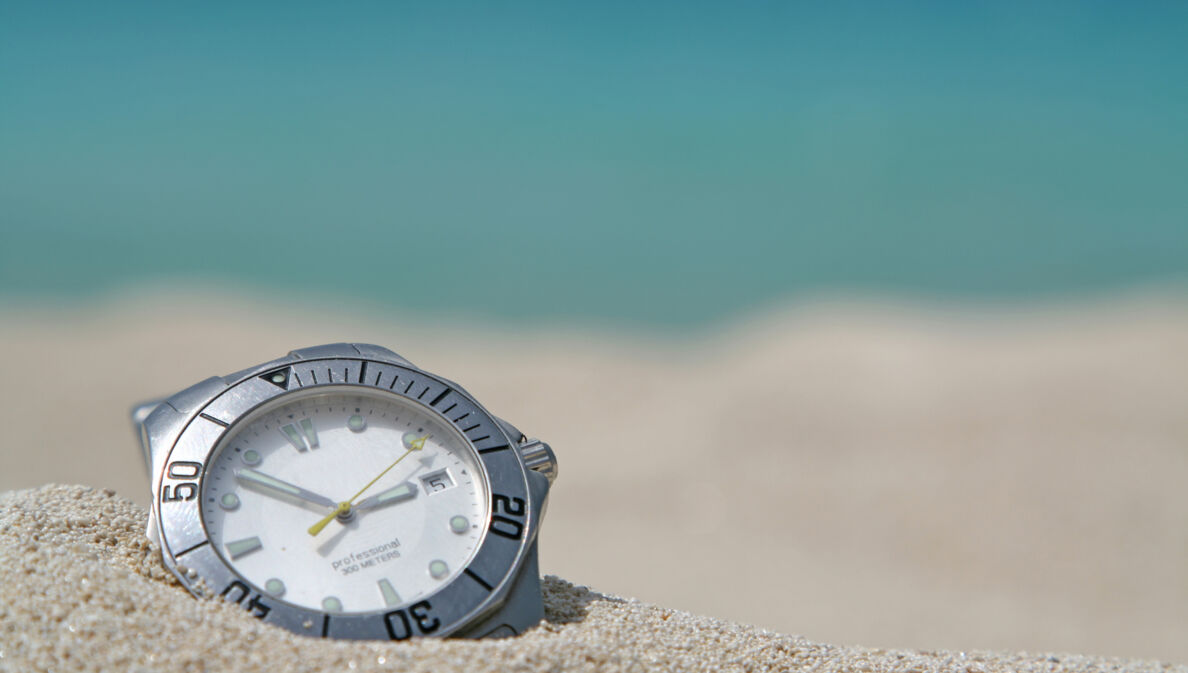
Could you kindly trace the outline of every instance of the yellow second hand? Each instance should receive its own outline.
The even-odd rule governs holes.
[[[342,502],[325,517],[309,528],[308,532],[311,536],[315,536],[323,530],[335,517],[348,511],[356,499],[406,457],[415,450],[422,450],[428,434],[411,442],[408,450],[398,458],[348,500]]]

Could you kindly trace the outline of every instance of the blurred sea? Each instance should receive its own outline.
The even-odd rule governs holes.
[[[0,299],[82,298],[142,285],[200,283],[330,297],[458,317],[603,321],[669,326],[706,323],[807,293],[850,292],[981,299],[1058,296],[1188,280],[1188,5],[1180,3],[671,3],[363,4],[349,7],[292,2],[180,6],[151,3],[4,3],[0,8]]]

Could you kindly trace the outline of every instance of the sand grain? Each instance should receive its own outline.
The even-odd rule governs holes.
[[[238,608],[217,600],[195,601],[158,563],[158,551],[143,535],[146,511],[108,490],[54,485],[0,494],[0,671],[400,671],[734,671],[949,671],[967,673],[1002,671],[1040,672],[1188,671],[1188,667],[1082,656],[893,651],[835,647],[745,626],[604,595],[554,577],[545,581],[547,622],[519,638],[495,641],[427,640],[404,642],[340,642],[300,637],[262,623]]]

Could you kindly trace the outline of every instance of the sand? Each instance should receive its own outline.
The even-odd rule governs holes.
[[[1079,656],[893,651],[838,647],[606,595],[551,577],[545,582],[546,622],[520,637],[498,641],[424,640],[409,642],[337,642],[298,636],[260,622],[220,600],[195,600],[159,566],[157,549],[142,536],[147,512],[109,490],[52,485],[37,489],[0,494],[0,671],[382,671],[484,672],[489,671],[875,671],[1034,672],[1188,671],[1188,667]]]
[[[172,291],[129,296],[84,307],[0,307],[0,351],[6,354],[0,397],[0,491],[67,482],[112,489],[142,506],[147,504],[146,479],[126,417],[126,407],[143,398],[277,356],[292,347],[347,339],[383,343],[466,386],[489,407],[554,445],[562,467],[541,536],[541,570],[650,603],[844,645],[929,650],[1058,651],[1188,663],[1188,300],[1154,296],[1025,308],[842,302],[796,306],[709,331],[672,334],[537,325],[493,326],[278,299]]]

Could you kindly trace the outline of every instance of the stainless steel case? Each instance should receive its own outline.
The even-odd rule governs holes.
[[[133,410],[153,486],[148,535],[160,543],[164,563],[195,596],[218,596],[238,604],[262,620],[304,635],[356,639],[403,639],[416,636],[502,636],[518,634],[539,622],[543,615],[535,542],[551,482],[556,474],[556,459],[546,443],[528,439],[509,423],[490,414],[459,385],[420,369],[390,350],[374,345],[340,343],[295,350],[285,357],[223,377],[212,377],[161,401],[144,404]],[[413,400],[458,429],[474,448],[488,476],[492,500],[483,541],[466,569],[428,598],[400,609],[359,614],[335,614],[306,609],[275,599],[234,572],[211,546],[200,513],[201,481],[214,448],[227,430],[257,406],[294,390],[330,385],[378,388]]]

